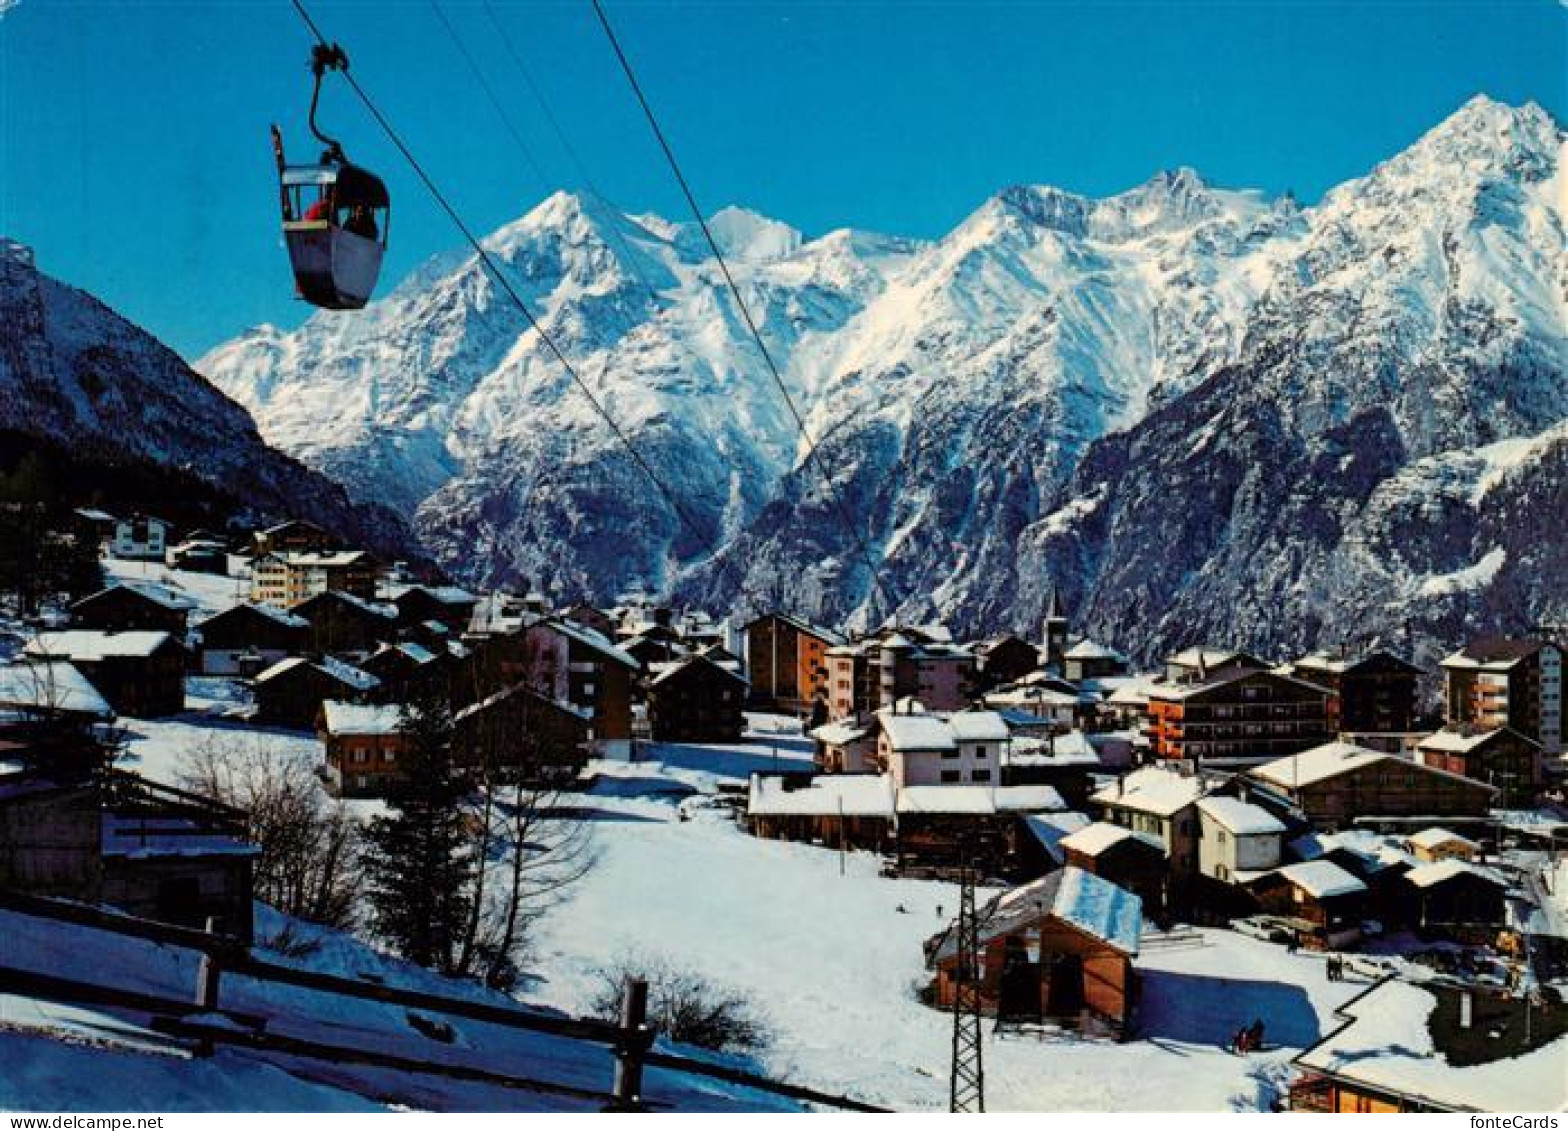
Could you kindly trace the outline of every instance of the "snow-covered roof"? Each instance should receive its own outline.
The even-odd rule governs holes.
[[[335,678],[360,690],[369,690],[379,685],[380,679],[346,662],[330,656],[322,657],[317,666]]]
[[[1482,846],[1477,842],[1445,828],[1433,826],[1422,830],[1409,836],[1408,841],[1413,846],[1426,849],[1431,849],[1450,844],[1456,844],[1471,850],[1477,850]]]
[[[1198,801],[1198,809],[1234,835],[1245,836],[1283,833],[1286,827],[1276,816],[1260,806],[1231,797],[1209,796]]]
[[[81,672],[67,661],[50,662],[22,662],[0,665],[0,707],[30,709],[50,709],[91,715],[106,718],[114,713],[98,691]]]
[[[273,551],[264,557],[275,559],[291,567],[322,568],[330,568],[354,565],[369,560],[368,552],[360,550],[337,550],[333,551]]]
[[[1385,1091],[1417,1098],[1429,1105],[1482,1112],[1561,1111],[1568,1103],[1568,1035],[1523,1054],[1470,1065],[1453,1065],[1434,1047],[1428,1022],[1439,1003],[1432,991],[1406,982],[1390,979],[1337,1010],[1352,1023],[1339,1027],[1296,1059],[1299,1065]]]
[[[1084,732],[1074,730],[1048,738],[1025,736],[1012,738],[1006,759],[1008,765],[1025,766],[1100,765],[1100,756]]]
[[[885,710],[877,712],[877,718],[893,750],[900,752],[923,751],[945,751],[955,749],[957,740],[952,728],[945,720],[929,715],[897,714]]]
[[[1290,865],[1277,869],[1277,873],[1315,898],[1323,899],[1367,891],[1366,886],[1361,880],[1331,861],[1320,859]]]
[[[1508,727],[1472,730],[1444,728],[1423,738],[1417,744],[1419,749],[1451,753],[1467,753],[1480,747],[1506,732],[1518,739],[1533,745],[1540,745],[1532,738]]]
[[[1495,671],[1505,671],[1539,651],[1544,645],[1543,641],[1501,637],[1489,637],[1474,640],[1440,662],[1442,667],[1461,669],[1483,669]]]
[[[1423,864],[1410,870],[1405,876],[1406,880],[1417,887],[1425,888],[1440,884],[1461,875],[1470,875],[1500,887],[1508,887],[1508,881],[1493,871],[1456,858],[1443,861]]]
[[[1083,701],[1081,694],[1064,692],[1054,688],[1015,686],[1011,688],[990,692],[984,698],[985,704],[990,707],[1040,707],[1047,706],[1067,708],[1077,708]]]
[[[1136,832],[1125,827],[1108,822],[1101,821],[1089,824],[1061,840],[1061,847],[1095,857],[1128,839],[1139,840],[1163,852],[1164,848],[1159,839],[1149,834]]]
[[[1397,839],[1368,829],[1352,828],[1332,833],[1309,833],[1292,840],[1287,846],[1292,853],[1303,860],[1316,860],[1336,851],[1352,854],[1357,858],[1359,868],[1368,874],[1378,872],[1397,866],[1408,868],[1416,866],[1417,862]]]
[[[723,673],[739,682],[749,683],[744,674],[700,655],[689,655],[668,663],[651,665],[650,670],[655,673],[649,684],[657,686],[695,665],[700,664]]]
[[[999,812],[1025,812],[1062,811],[1066,809],[1065,801],[1054,787],[1044,785],[1025,784],[994,787],[992,791],[995,808]]]
[[[304,618],[274,606],[260,603],[240,603],[213,615],[197,625],[198,630],[207,624],[230,615],[242,612],[259,614],[284,627],[299,629],[306,629],[310,627],[310,622]]]
[[[41,633],[26,645],[25,652],[30,656],[64,658],[76,663],[100,661],[111,658],[146,658],[171,641],[171,635],[162,631],[133,631],[115,632],[79,629],[63,631]]]
[[[826,724],[811,731],[808,736],[829,746],[841,746],[867,738],[871,733],[869,727],[850,721],[840,721]]]
[[[635,671],[641,667],[639,661],[609,640],[606,636],[594,629],[565,619],[551,618],[541,622],[539,626],[559,633]]]
[[[1091,639],[1086,638],[1074,644],[1065,651],[1064,658],[1081,660],[1088,659],[1104,659],[1123,662],[1123,656],[1114,650]]]
[[[1309,785],[1394,757],[1386,753],[1372,750],[1351,743],[1335,741],[1254,767],[1248,772],[1251,776],[1287,788]]]
[[[215,831],[203,831],[193,820],[177,817],[150,817],[104,814],[101,825],[101,848],[103,855],[136,858],[174,857],[253,856],[260,854],[260,848],[239,837]]]
[[[997,810],[991,787],[983,785],[924,785],[920,786],[907,786],[898,791],[896,805],[898,814],[954,814],[993,815]]]
[[[326,733],[333,735],[388,735],[396,733],[401,729],[402,707],[394,704],[382,705],[366,705],[350,703],[328,699],[322,705]]]
[[[1196,802],[1207,790],[1201,779],[1157,766],[1146,766],[1126,775],[1118,783],[1100,789],[1091,798],[1098,803],[1168,817]]]
[[[254,678],[254,683],[262,683],[267,682],[301,665],[309,663],[304,657],[286,657],[256,674]]]
[[[1044,915],[1060,920],[1130,957],[1137,956],[1142,927],[1142,906],[1139,897],[1102,878],[1074,867],[1063,868],[993,898],[979,914],[981,942],[987,942],[1031,925]],[[932,963],[951,958],[957,951],[956,932],[951,927],[927,945]]]
[[[1005,741],[1010,737],[1010,732],[1003,718],[993,711],[961,711],[948,716],[948,724],[958,741]]]
[[[888,775],[835,774],[816,776],[809,784],[795,785],[785,777],[753,774],[749,783],[748,814],[755,816],[804,816],[893,817],[895,810],[893,783]]]
[[[458,586],[413,584],[399,589],[392,598],[396,600],[414,591],[421,591],[442,604],[451,605],[469,605],[478,601],[480,597]]]
[[[1134,676],[1124,677],[1125,681],[1115,686],[1108,696],[1106,702],[1120,706],[1137,707],[1146,706],[1151,689],[1161,685],[1160,676],[1145,674]],[[1101,679],[1101,684],[1108,684],[1109,680]]]
[[[813,636],[833,646],[844,644],[845,637],[834,630],[822,627],[785,613],[773,612],[755,618],[745,626],[746,628],[768,619],[776,619],[793,627],[798,631]]]
[[[1036,839],[1056,863],[1060,864],[1064,859],[1062,840],[1090,824],[1089,818],[1082,813],[1070,811],[1058,813],[1035,813],[1023,815],[1020,819],[1026,830]]]
[[[197,603],[186,595],[170,587],[152,582],[137,580],[122,580],[109,585],[95,593],[74,602],[77,607],[105,596],[117,590],[128,590],[164,608],[174,611],[183,611],[195,608]]]

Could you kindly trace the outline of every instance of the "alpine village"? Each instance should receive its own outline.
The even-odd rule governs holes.
[[[680,162],[699,135],[672,130],[637,76],[661,8],[584,1],[602,81],[693,215],[624,212],[596,190],[559,191],[482,237],[450,183],[416,109],[389,97],[368,26],[361,71],[300,2],[271,14],[296,47],[288,131],[273,127],[259,206],[276,305],[307,303],[310,313],[181,354],[54,270],[42,249],[0,238],[0,1111],[1557,1112],[1568,1110],[1568,554],[1568,284],[1563,127],[1547,108],[1477,95],[1318,202],[1217,186],[1185,167],[1108,196],[1015,185],[928,241],[843,228],[813,237],[742,207],[701,212]],[[482,6],[433,3],[419,18],[481,78],[511,41],[480,36]],[[0,2],[0,50],[47,26],[47,4]],[[445,219],[429,261],[394,260],[395,241]]]

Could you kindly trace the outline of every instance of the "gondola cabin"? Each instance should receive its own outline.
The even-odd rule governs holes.
[[[362,309],[374,291],[385,250],[389,217],[389,197],[382,180],[366,170],[346,162],[304,166],[284,166],[280,172],[284,234],[299,295],[313,305],[334,310]]]

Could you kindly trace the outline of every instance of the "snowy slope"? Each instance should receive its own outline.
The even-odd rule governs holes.
[[[395,554],[412,546],[403,523],[382,507],[352,504],[339,485],[264,444],[248,414],[189,367],[169,349],[86,294],[38,271],[30,249],[0,236],[0,433],[8,436],[7,448],[44,444],[66,453],[80,471],[108,475],[111,468],[154,469],[172,478],[184,476],[259,514],[307,517],[366,544]],[[135,500],[151,509],[157,500]]]
[[[1301,579],[1301,564],[1336,551],[1347,517],[1310,553],[1300,530],[1254,529],[1228,520],[1241,466],[1261,458],[1309,480],[1344,429],[1367,435],[1351,483],[1324,476],[1316,509],[1360,508],[1371,488],[1412,461],[1544,433],[1565,417],[1562,131],[1543,110],[1475,99],[1408,149],[1310,208],[1211,185],[1182,169],[1101,201],[1038,185],[1007,188],[931,245],[843,230],[815,239],[738,208],[717,215],[714,227],[884,585],[905,616],[941,612],[966,630],[1032,626],[1051,580],[1067,587],[1101,631],[1137,652],[1162,646],[1168,631],[1146,615],[1160,602],[1205,625],[1280,644],[1280,621],[1230,602],[1253,560],[1284,560],[1291,571],[1259,586],[1270,601]],[[319,315],[294,334],[263,328],[214,350],[198,367],[254,413],[268,439],[345,482],[360,497],[393,500],[454,569],[481,581],[519,578],[607,599],[640,582],[716,607],[778,602],[820,620],[874,619],[868,570],[837,516],[694,228],[561,193],[490,237],[490,245],[608,409],[693,514],[701,534],[686,532],[470,257],[437,259],[361,315]],[[1193,515],[1176,555],[1129,525],[1157,504]],[[1442,576],[1483,559],[1485,547],[1468,561],[1417,561],[1421,575]],[[1382,605],[1404,598],[1357,569],[1355,580]],[[1291,450],[1234,440],[1277,426]],[[1109,603],[1130,585],[1139,598],[1115,616]]]

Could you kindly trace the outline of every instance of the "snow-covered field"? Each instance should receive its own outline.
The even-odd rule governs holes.
[[[949,884],[879,878],[877,857],[851,852],[842,863],[834,850],[749,838],[711,798],[713,789],[770,767],[777,748],[784,768],[802,768],[809,755],[799,740],[780,739],[722,751],[692,746],[654,747],[645,762],[595,765],[601,779],[585,801],[596,820],[599,865],[542,925],[528,996],[574,1011],[584,1010],[596,986],[595,970],[630,954],[665,960],[748,992],[775,1030],[774,1046],[760,1058],[773,1076],[900,1108],[944,1108],[946,1103],[951,1017],[919,1004],[914,991],[924,978],[921,943],[957,909],[957,891]],[[1149,945],[1138,963],[1145,979],[1138,1038],[1121,1045],[1066,1036],[989,1038],[985,1052],[988,1108],[999,1110],[1251,1110],[1264,1107],[1283,1085],[1289,1058],[1334,1026],[1333,1009],[1365,987],[1365,982],[1329,983],[1321,960],[1225,931],[1203,931],[1201,946]],[[1241,1058],[1222,1048],[1234,1030],[1258,1017],[1266,1021],[1268,1050]]]
[[[593,823],[597,866],[539,925],[521,998],[577,1013],[587,1012],[599,985],[598,970],[632,955],[660,961],[745,991],[765,1016],[775,1039],[759,1060],[774,1077],[899,1108],[938,1109],[946,1106],[951,1017],[919,1004],[914,993],[925,978],[921,945],[957,908],[956,888],[943,883],[881,878],[875,856],[751,838],[735,822],[719,791],[743,785],[751,772],[808,769],[811,751],[787,721],[760,717],[746,740],[733,746],[653,745],[635,762],[595,762],[593,786],[576,800]],[[996,1110],[1265,1110],[1287,1080],[1289,1058],[1336,1026],[1333,1010],[1365,987],[1365,982],[1328,983],[1322,959],[1218,929],[1181,940],[1148,939],[1137,963],[1144,981],[1135,1039],[1118,1044],[1065,1035],[1002,1037],[988,1032],[986,1051],[987,1106]],[[193,684],[192,711],[171,721],[129,721],[128,767],[163,780],[177,780],[185,753],[211,741],[257,742],[289,754],[320,756],[314,737],[302,733],[251,731],[229,716],[235,692],[220,682]],[[1234,1030],[1256,1018],[1267,1024],[1266,1051],[1240,1058],[1223,1047]],[[37,1055],[34,1037],[4,1037],[7,1053]],[[181,1068],[177,1088],[202,1090]],[[295,1098],[302,1107],[321,1107],[304,1091]]]

